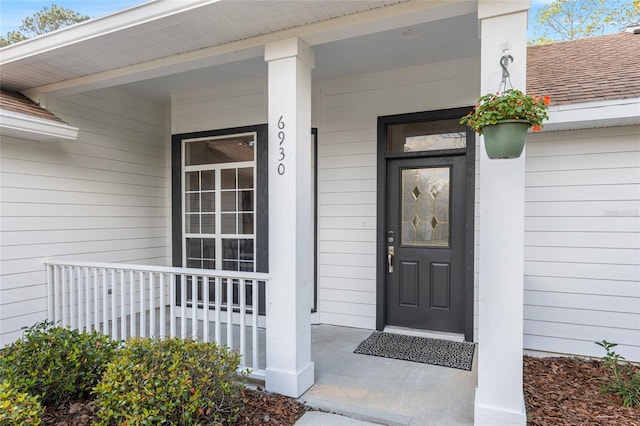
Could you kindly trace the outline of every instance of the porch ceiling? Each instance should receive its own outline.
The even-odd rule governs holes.
[[[313,47],[316,57],[316,65],[312,73],[314,80],[319,81],[339,78],[355,75],[440,62],[478,55],[481,41],[477,38],[478,22],[475,13],[452,18],[384,31],[318,45]],[[157,102],[167,102],[171,92],[234,80],[244,80],[267,77],[267,64],[261,55],[256,57],[219,65],[126,84],[123,88]],[[411,29],[416,38],[403,38],[401,33]]]
[[[152,1],[103,18],[93,20],[15,45],[0,49],[0,78],[4,88],[34,95],[41,93],[70,93],[137,82],[143,82],[133,87],[157,99],[166,98],[168,88],[182,84],[179,80],[187,80],[197,84],[200,76],[207,76],[207,80],[243,76],[264,75],[263,47],[265,42],[298,35],[316,50],[318,66],[314,73],[316,79],[331,78],[363,71],[371,71],[428,62],[465,54],[478,48],[472,41],[477,41],[476,3],[462,0],[427,2],[417,0],[319,1],[261,1],[187,0],[178,2]],[[421,38],[403,40],[396,29],[429,23],[435,25],[419,29]],[[158,85],[151,84],[158,77],[169,78]]]

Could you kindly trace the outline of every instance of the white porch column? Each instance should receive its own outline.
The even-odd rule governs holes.
[[[524,197],[524,153],[519,159],[501,160],[488,159],[483,145],[480,150],[480,183],[479,256],[478,385],[476,392],[474,421],[476,425],[526,425],[526,418],[522,382],[523,329]],[[481,94],[497,92],[502,74],[499,62],[505,42],[514,60],[509,69],[513,87],[525,91],[526,81],[526,35],[529,1],[502,1],[478,0],[478,15],[481,22]]]
[[[314,384],[314,365],[311,361],[310,296],[313,282],[313,233],[311,127],[311,70],[314,65],[314,53],[300,38],[295,37],[265,45],[265,59],[268,63],[269,177],[269,272],[271,278],[267,292],[267,351],[266,390],[297,398]]]

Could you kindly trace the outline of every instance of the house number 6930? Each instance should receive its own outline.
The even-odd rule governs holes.
[[[277,125],[279,130],[277,135],[279,140],[279,154],[277,170],[279,175],[285,175],[285,166],[284,161],[285,157],[285,150],[283,144],[285,140],[285,134],[284,127],[285,129],[285,124],[282,114],[278,121]]]

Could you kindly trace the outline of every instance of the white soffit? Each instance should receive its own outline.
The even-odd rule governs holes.
[[[173,1],[157,0],[106,17],[80,24],[0,50],[0,74],[5,88],[28,94],[33,100],[43,93],[68,94],[125,84],[262,56],[265,43],[298,35],[310,46],[318,45],[407,26],[476,13],[477,2],[464,0],[422,1],[418,0],[320,1],[230,1],[195,0]]]
[[[571,104],[567,104],[549,107],[548,111],[549,119],[544,125],[542,131],[556,131],[586,129],[595,128],[640,125],[640,98],[630,98],[610,101],[594,102]]]
[[[401,0],[339,1],[282,1],[158,0],[139,5],[105,17],[92,20],[14,45],[0,49],[0,76],[6,89],[18,91],[91,75],[101,72],[168,58],[177,55],[232,43],[369,11],[408,1]]]
[[[40,118],[31,115],[0,108],[0,135],[38,141],[72,140],[76,140],[78,135],[79,129],[62,122]]]

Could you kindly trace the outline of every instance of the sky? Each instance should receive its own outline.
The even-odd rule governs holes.
[[[32,15],[46,7],[48,7],[52,4],[74,10],[83,15],[88,15],[95,18],[107,15],[132,6],[146,2],[146,0],[0,0],[0,35],[5,35],[10,31],[17,30],[23,19]],[[536,13],[543,5],[553,2],[553,0],[532,0],[529,21],[528,39],[536,38],[534,22]]]

